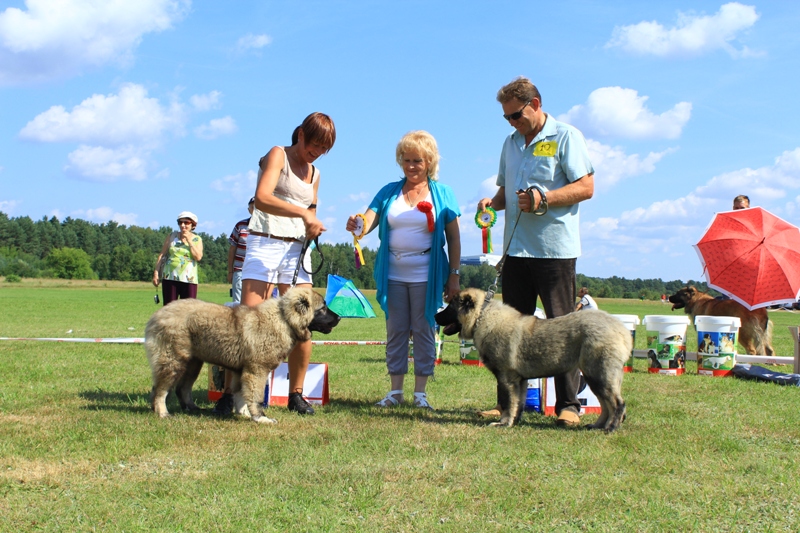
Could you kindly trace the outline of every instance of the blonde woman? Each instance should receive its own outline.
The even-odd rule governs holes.
[[[386,360],[392,388],[377,405],[386,407],[395,406],[403,402],[403,382],[408,369],[409,335],[413,333],[415,386],[413,404],[419,408],[432,409],[427,399],[426,386],[435,364],[435,328],[434,315],[443,304],[443,291],[447,300],[456,295],[460,289],[459,270],[461,249],[458,219],[461,213],[451,187],[438,182],[439,153],[435,139],[426,131],[412,131],[401,138],[396,149],[396,160],[403,170],[404,177],[383,187],[373,200],[364,216],[368,233],[378,227],[380,240],[374,272],[377,288],[377,299],[386,316],[387,337]],[[346,227],[347,231],[356,230],[356,215],[349,217]]]

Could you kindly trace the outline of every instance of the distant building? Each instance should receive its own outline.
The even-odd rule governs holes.
[[[485,264],[487,264],[491,266],[495,266],[500,260],[502,256],[494,254],[482,254],[484,255],[466,256],[462,256],[460,260],[460,265],[471,266],[479,266]]]

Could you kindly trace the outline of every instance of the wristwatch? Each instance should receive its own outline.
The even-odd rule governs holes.
[[[460,273],[459,269],[455,269],[451,268],[450,270],[450,274],[460,275]]]

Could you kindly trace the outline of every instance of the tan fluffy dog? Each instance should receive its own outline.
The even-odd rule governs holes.
[[[624,419],[626,410],[621,391],[624,364],[630,356],[632,340],[630,332],[619,320],[602,311],[589,310],[572,313],[555,319],[540,319],[522,314],[515,309],[496,300],[485,301],[485,292],[477,289],[466,289],[450,301],[448,307],[436,314],[436,321],[448,335],[460,332],[464,339],[473,339],[482,363],[496,376],[502,420],[492,425],[512,426],[520,420],[525,402],[528,379],[558,375],[579,367],[586,382],[601,404],[601,413],[596,423],[587,426],[592,429],[603,429],[608,432],[614,431]]]
[[[728,299],[717,299],[693,286],[689,286],[679,290],[676,294],[669,297],[669,301],[673,304],[672,309],[684,309],[685,313],[689,314],[693,323],[697,315],[738,317],[741,322],[738,341],[749,355],[775,355],[771,344],[772,334],[772,323],[768,318],[767,309],[761,308],[751,311],[736,301]]]
[[[263,415],[261,408],[267,377],[288,355],[297,342],[310,339],[312,330],[327,334],[339,321],[339,316],[328,309],[322,296],[309,288],[293,288],[280,298],[268,300],[256,307],[239,306],[231,308],[194,299],[182,299],[168,304],[154,314],[148,322],[145,331],[145,347],[153,378],[151,397],[152,408],[161,417],[169,416],[165,401],[169,391],[174,385],[181,407],[186,410],[198,410],[191,397],[191,390],[204,362],[221,366],[233,372],[234,378],[232,385],[237,413],[248,415],[256,422],[271,423],[276,421]]]

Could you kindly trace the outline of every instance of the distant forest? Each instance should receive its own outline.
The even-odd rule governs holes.
[[[114,222],[98,224],[68,217],[61,222],[55,217],[34,221],[28,216],[11,218],[0,211],[0,274],[10,283],[25,278],[97,279],[129,281],[150,281],[157,256],[166,237],[174,229],[166,226],[156,229],[120,225]],[[578,273],[577,280],[578,286],[587,286],[593,296],[603,298],[660,299],[662,294],[671,294],[687,284],[693,284],[706,291],[706,283],[692,280],[665,282],[659,279],[592,278]],[[367,248],[363,249],[366,265],[359,269],[355,268],[352,244],[321,244],[321,254],[324,258],[323,268],[314,278],[314,286],[325,287],[328,273],[336,274],[352,280],[360,289],[375,289],[375,283],[372,276],[375,252]],[[225,283],[227,275],[228,234],[222,234],[214,237],[203,232],[197,232],[203,240],[204,255],[200,265],[200,283]],[[487,288],[495,279],[495,270],[490,266],[462,266],[461,287]],[[320,254],[314,250],[312,257],[314,267],[318,267]]]

